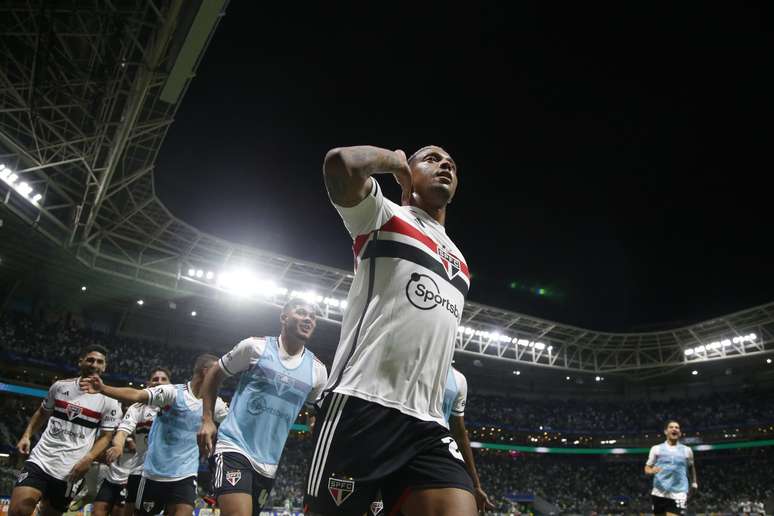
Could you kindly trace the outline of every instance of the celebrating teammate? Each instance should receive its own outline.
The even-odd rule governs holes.
[[[208,457],[213,448],[213,438],[217,432],[217,442],[212,460],[213,485],[221,513],[225,516],[250,516],[258,513],[265,503],[272,488],[280,458],[292,425],[304,403],[312,404],[321,392],[327,379],[327,369],[306,346],[316,327],[316,311],[313,305],[301,299],[292,299],[284,307],[280,315],[281,329],[279,337],[249,338],[242,341],[219,361],[219,366],[209,369],[202,388],[204,404],[202,424],[198,437],[202,454]],[[213,410],[218,390],[224,378],[240,373],[240,380],[232,401],[230,413],[217,431],[213,421]]]
[[[141,477],[148,444],[148,437],[151,425],[158,412],[159,407],[135,403],[128,408],[113,437],[112,445],[105,453],[106,462],[111,465],[108,476],[102,484],[94,502],[94,516],[105,516],[111,513],[114,506],[122,502],[126,504],[125,516],[133,515],[136,497]],[[161,367],[153,370],[148,380],[149,387],[170,384],[171,373],[168,369]],[[131,443],[133,453],[129,454],[125,453],[126,443]]]
[[[126,403],[139,403],[158,407],[160,411],[153,422],[148,439],[148,446],[135,504],[135,515],[157,514],[163,510],[168,516],[192,516],[196,498],[197,476],[199,464],[199,454],[196,437],[202,413],[201,386],[207,370],[219,359],[211,354],[203,354],[196,358],[192,379],[187,384],[171,385],[160,385],[143,389],[123,388],[106,386],[97,375],[81,379],[81,386],[91,392],[99,392]],[[227,415],[227,408],[224,402],[217,398],[214,419],[218,423]]]
[[[689,490],[688,469],[692,471],[692,482],[690,486],[694,490],[698,489],[698,483],[692,449],[678,442],[681,436],[680,424],[676,421],[670,419],[665,426],[664,431],[666,442],[652,447],[644,469],[646,474],[654,476],[652,494],[653,512],[657,515],[682,515],[686,513]]]
[[[16,448],[21,455],[29,455],[13,490],[8,512],[10,516],[30,516],[40,501],[42,516],[57,516],[67,510],[71,499],[91,465],[108,447],[115,428],[122,415],[120,406],[116,401],[99,394],[92,394],[81,389],[78,384],[82,378],[104,373],[107,363],[107,350],[101,346],[95,345],[84,348],[78,363],[81,377],[56,381],[51,386],[47,396],[31,418]],[[45,430],[30,455],[31,437],[45,425]]]
[[[403,152],[367,146],[332,149],[326,156],[323,171],[328,194],[355,243],[356,273],[349,294],[338,347],[320,411],[325,420],[315,428],[315,449],[307,479],[305,507],[312,514],[362,515],[381,488],[387,513],[400,510],[405,516],[430,514],[468,515],[477,513],[473,484],[442,412],[444,389],[452,359],[455,337],[470,282],[467,264],[445,230],[446,208],[457,190],[457,165],[445,150],[436,146],[423,147],[408,159]],[[402,207],[384,198],[374,175],[391,173],[402,187]]]

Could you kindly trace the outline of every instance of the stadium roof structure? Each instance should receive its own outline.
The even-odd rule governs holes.
[[[346,308],[346,296],[354,276],[349,272],[229,242],[198,230],[173,215],[158,197],[154,185],[155,160],[188,85],[227,5],[227,0],[192,1],[117,0],[100,3],[71,0],[34,6],[28,2],[11,0],[0,9],[0,194],[4,206],[89,268],[180,294],[214,297],[226,291],[259,298],[264,302],[280,306],[291,296],[304,296],[321,304],[326,319],[339,323]],[[457,352],[584,373],[618,373],[645,376],[699,362],[774,352],[774,303],[668,331],[637,333],[608,333],[579,328],[472,302],[465,306],[456,342]]]

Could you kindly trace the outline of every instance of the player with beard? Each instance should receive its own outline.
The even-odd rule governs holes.
[[[681,431],[680,424],[674,420],[670,420],[665,424],[664,431],[667,440],[663,443],[652,447],[645,468],[645,474],[654,476],[653,487],[651,494],[654,514],[659,515],[681,515],[686,514],[687,502],[690,489],[698,490],[698,482],[692,449],[680,443]],[[689,487],[688,474],[690,468],[692,475],[692,481]]]
[[[267,500],[272,487],[284,446],[292,425],[304,404],[312,405],[321,392],[327,379],[327,369],[307,347],[316,327],[316,307],[308,302],[300,299],[291,299],[283,308],[280,316],[281,330],[278,337],[253,337],[243,340],[219,360],[219,367],[210,368],[202,386],[204,405],[202,423],[198,436],[202,456],[209,456],[213,450],[213,442],[217,433],[217,442],[211,462],[214,491],[222,516],[250,516],[259,512]],[[229,414],[217,430],[213,420],[213,410],[218,391],[224,379],[235,375],[240,376]]]
[[[81,389],[78,384],[82,378],[104,373],[107,365],[107,351],[103,346],[94,345],[84,348],[78,363],[82,377],[60,380],[51,385],[47,396],[32,417],[17,445],[19,454],[29,456],[23,467],[13,490],[8,511],[9,516],[30,516],[39,502],[42,516],[57,516],[68,509],[69,503],[92,464],[108,447],[116,426],[122,414],[120,405],[116,401],[99,394],[93,394]],[[45,430],[30,454],[31,437],[45,425]]]
[[[128,408],[114,435],[112,445],[105,453],[105,459],[110,468],[107,475],[100,488],[93,505],[94,516],[106,516],[112,512],[114,506],[126,504],[125,516],[130,516],[133,512],[147,448],[150,427],[158,412],[158,407],[135,403]],[[171,372],[165,368],[157,368],[152,371],[148,381],[148,387],[170,384]],[[128,443],[131,449],[126,450]]]
[[[354,242],[356,273],[347,299],[348,309],[343,317],[340,340],[319,413],[324,421],[315,428],[315,448],[307,478],[305,508],[311,514],[358,516],[366,512],[379,489],[383,493],[386,513],[401,512],[406,516],[428,515],[465,516],[477,513],[473,484],[443,413],[444,389],[451,364],[456,334],[471,279],[465,259],[445,231],[447,208],[458,186],[458,167],[447,151],[437,146],[424,146],[407,159],[404,153],[370,146],[335,148],[327,153],[322,171],[329,196]],[[375,174],[392,174],[401,187],[401,206],[384,198]]]
[[[197,478],[199,466],[199,452],[196,439],[196,433],[202,414],[201,385],[208,369],[214,366],[218,358],[210,354],[202,354],[195,360],[192,379],[185,384],[173,385],[160,385],[143,389],[106,386],[97,375],[81,379],[81,387],[92,392],[99,392],[126,403],[138,403],[154,406],[160,409],[151,427],[143,470],[135,503],[136,515],[158,514],[162,511],[169,516],[191,516],[197,495]],[[227,406],[219,397],[215,404],[215,421],[220,422],[227,414]]]

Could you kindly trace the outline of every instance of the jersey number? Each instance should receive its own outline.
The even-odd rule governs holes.
[[[444,444],[448,444],[448,449],[452,456],[459,460],[464,462],[464,459],[458,448],[457,444],[453,438],[449,436],[440,439]]]

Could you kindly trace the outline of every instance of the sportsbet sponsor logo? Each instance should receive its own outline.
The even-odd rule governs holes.
[[[423,310],[430,310],[440,306],[446,310],[459,320],[461,315],[460,308],[448,299],[442,296],[439,288],[436,282],[428,275],[414,272],[411,275],[406,287],[406,295],[410,303],[417,308]]]

